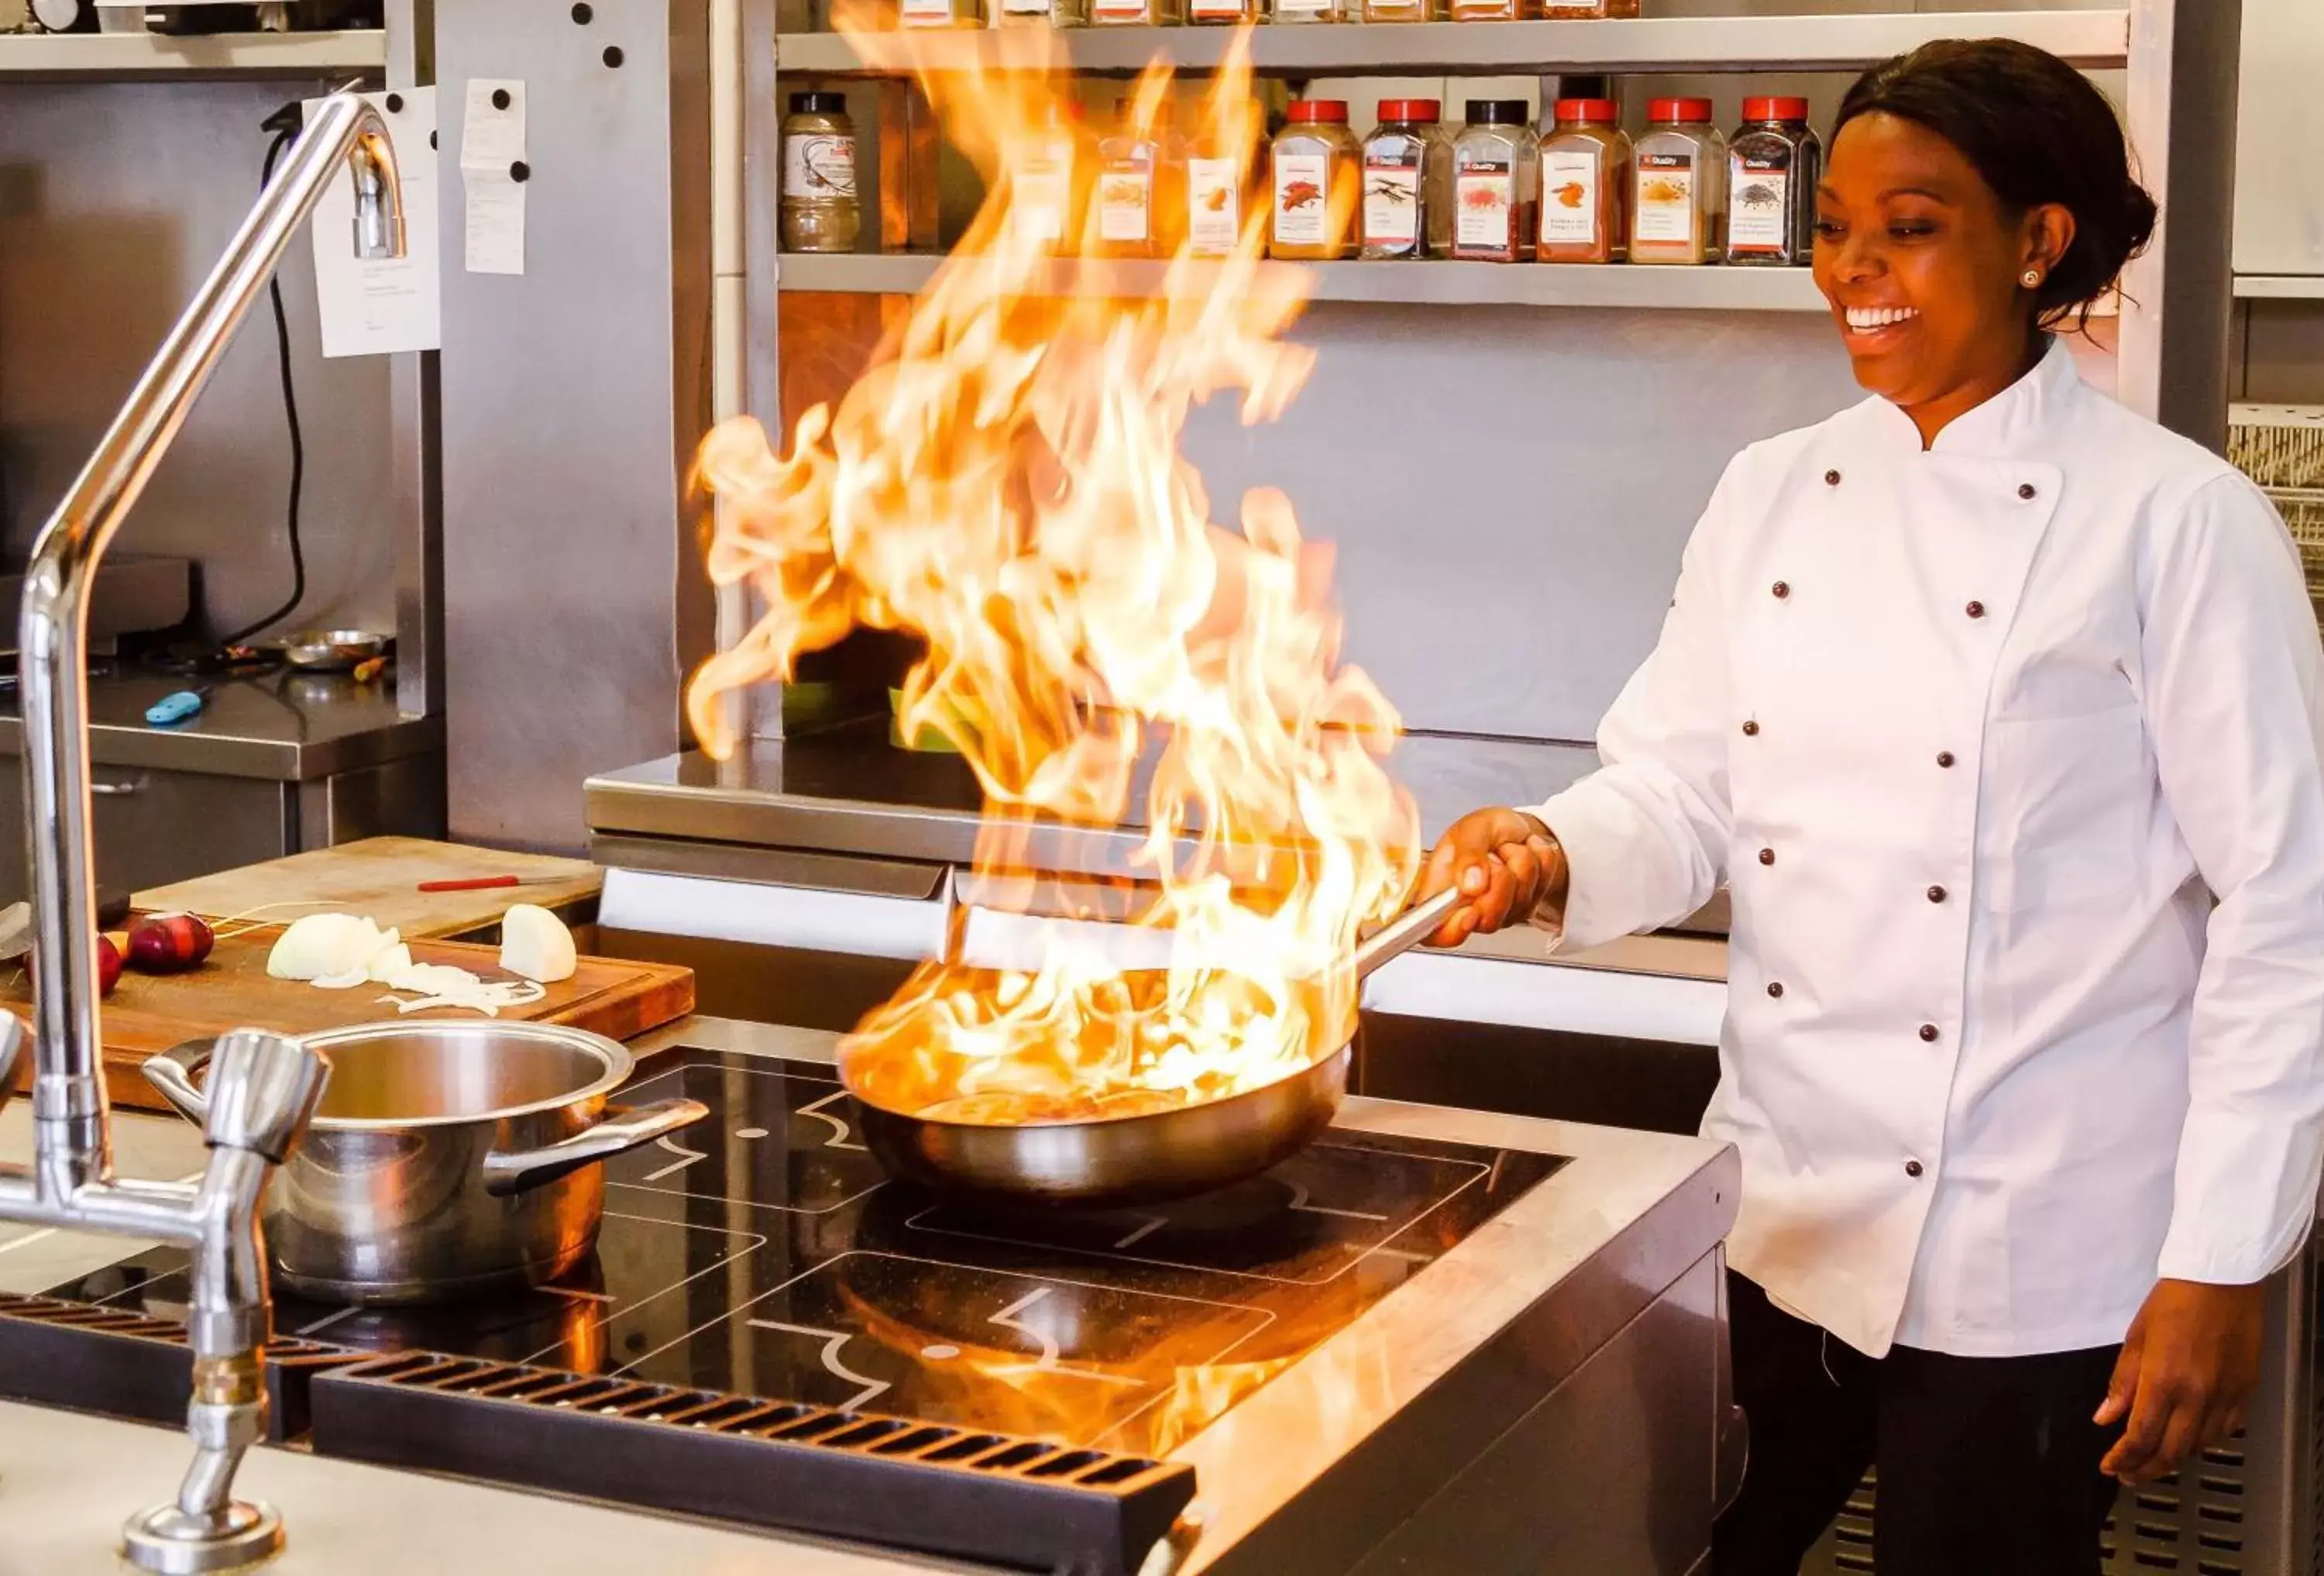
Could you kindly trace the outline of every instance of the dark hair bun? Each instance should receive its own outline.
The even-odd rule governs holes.
[[[2035,298],[2038,319],[2045,327],[2088,316],[2091,307],[2112,290],[2125,265],[2150,244],[2158,217],[2157,206],[2132,171],[2129,150],[2113,106],[2080,72],[2052,54],[2014,41],[1939,41],[1874,67],[1852,86],[1843,101],[1833,133],[1867,113],[1886,113],[1925,127],[1958,147],[2009,212],[2021,213],[2052,203],[2066,207],[2075,217],[2076,237]]]

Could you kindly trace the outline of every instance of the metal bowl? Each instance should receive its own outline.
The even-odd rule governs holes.
[[[294,668],[311,671],[337,671],[350,669],[360,663],[383,654],[389,644],[389,637],[359,630],[302,631],[283,638],[279,646],[285,663]]]

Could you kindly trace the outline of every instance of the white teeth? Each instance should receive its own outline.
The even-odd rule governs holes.
[[[1846,310],[1846,321],[1850,328],[1859,331],[1869,331],[1915,318],[1919,315],[1917,309],[1904,308],[1852,308]]]

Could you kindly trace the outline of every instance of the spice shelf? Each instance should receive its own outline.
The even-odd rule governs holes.
[[[1826,306],[1807,269],[1517,263],[1433,261],[1262,264],[1262,270],[1303,275],[1315,300],[1441,306],[1514,305],[1578,308],[1748,311],[1822,311]],[[944,259],[932,255],[794,253],[779,259],[779,288],[792,291],[909,295],[925,286]],[[1137,261],[1059,261],[1038,285],[1042,293],[1147,298],[1162,292],[1171,283],[1171,263]],[[1207,290],[1214,265],[1188,263],[1178,278],[1190,293]]]
[[[1729,71],[1855,70],[1938,38],[2007,37],[2031,43],[2087,69],[2123,67],[2129,55],[2128,8],[2023,11],[1931,11],[1908,14],[1788,15],[1406,24],[1262,26],[1253,32],[1253,69],[1278,77]],[[1189,27],[1099,27],[1060,31],[1065,65],[1087,75],[1132,75],[1159,56],[1180,72],[1214,69],[1229,48],[1232,29]],[[777,67],[785,74],[838,76],[890,74],[890,69],[866,61],[846,37],[832,32],[780,34]],[[1003,42],[993,31],[930,32],[914,35],[915,51],[931,69],[969,69],[999,65]]]
[[[2234,281],[2234,294],[2240,299],[2292,299],[2324,300],[2324,275],[2276,275],[2238,274]]]
[[[385,31],[374,30],[198,35],[116,33],[0,35],[0,81],[320,78],[349,73],[376,76],[385,69],[388,51]]]

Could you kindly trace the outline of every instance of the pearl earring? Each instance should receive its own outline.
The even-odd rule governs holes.
[[[2021,277],[2022,282],[2026,289],[2031,290],[2039,288],[2043,281],[2043,276],[2039,269],[2028,268]]]

